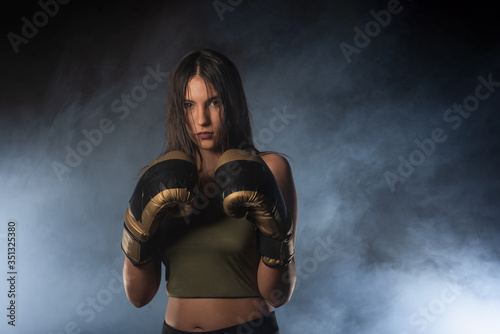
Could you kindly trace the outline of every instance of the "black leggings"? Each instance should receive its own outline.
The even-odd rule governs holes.
[[[196,333],[215,334],[279,334],[279,329],[275,315],[275,312],[273,312],[266,316],[259,318],[255,319],[251,321],[236,325],[225,328],[220,329],[213,331],[197,332]],[[191,332],[180,331],[173,328],[164,322],[163,325],[162,334],[179,334],[194,333],[196,332]]]

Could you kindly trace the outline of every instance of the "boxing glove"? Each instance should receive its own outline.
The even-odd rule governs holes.
[[[259,244],[263,262],[269,267],[279,267],[287,265],[293,257],[294,253],[293,236],[293,228],[290,215],[288,214],[282,193],[271,171],[264,161],[258,156],[242,150],[232,149],[227,151],[219,158],[214,177],[220,185],[224,211],[230,216],[237,218],[245,217],[259,228]]]
[[[191,158],[185,153],[178,151],[173,151],[166,154],[149,165],[139,180],[131,197],[125,215],[123,233],[121,245],[122,251],[134,266],[141,266],[151,261],[154,252],[153,237],[158,229],[161,221],[169,218],[186,216],[192,211],[193,190],[198,180],[198,175],[196,167]]]

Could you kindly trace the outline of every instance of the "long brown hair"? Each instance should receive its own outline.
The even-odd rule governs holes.
[[[258,152],[253,142],[250,116],[240,75],[234,64],[225,56],[213,50],[204,49],[191,52],[184,56],[177,65],[171,76],[168,93],[167,107],[166,147],[161,154],[176,150],[184,152],[203,164],[203,157],[199,148],[191,139],[187,131],[184,109],[185,96],[187,86],[192,77],[198,75],[207,83],[212,84],[221,99],[224,112],[221,118],[221,136],[220,140],[222,152],[235,148]]]

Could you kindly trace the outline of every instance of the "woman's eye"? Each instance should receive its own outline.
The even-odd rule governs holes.
[[[184,108],[187,110],[191,109],[193,106],[193,104],[191,103],[184,103]]]
[[[218,100],[212,100],[210,104],[210,106],[217,107],[218,109],[221,105],[221,102]]]

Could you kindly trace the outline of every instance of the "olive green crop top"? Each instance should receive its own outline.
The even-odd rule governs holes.
[[[256,243],[257,233],[256,227],[244,218],[240,219],[231,218],[223,212],[220,204],[212,200],[207,208],[186,218],[181,218],[163,223],[160,231],[159,250],[166,269],[167,295],[180,298],[221,298],[260,297],[257,281],[257,272],[260,256]]]

